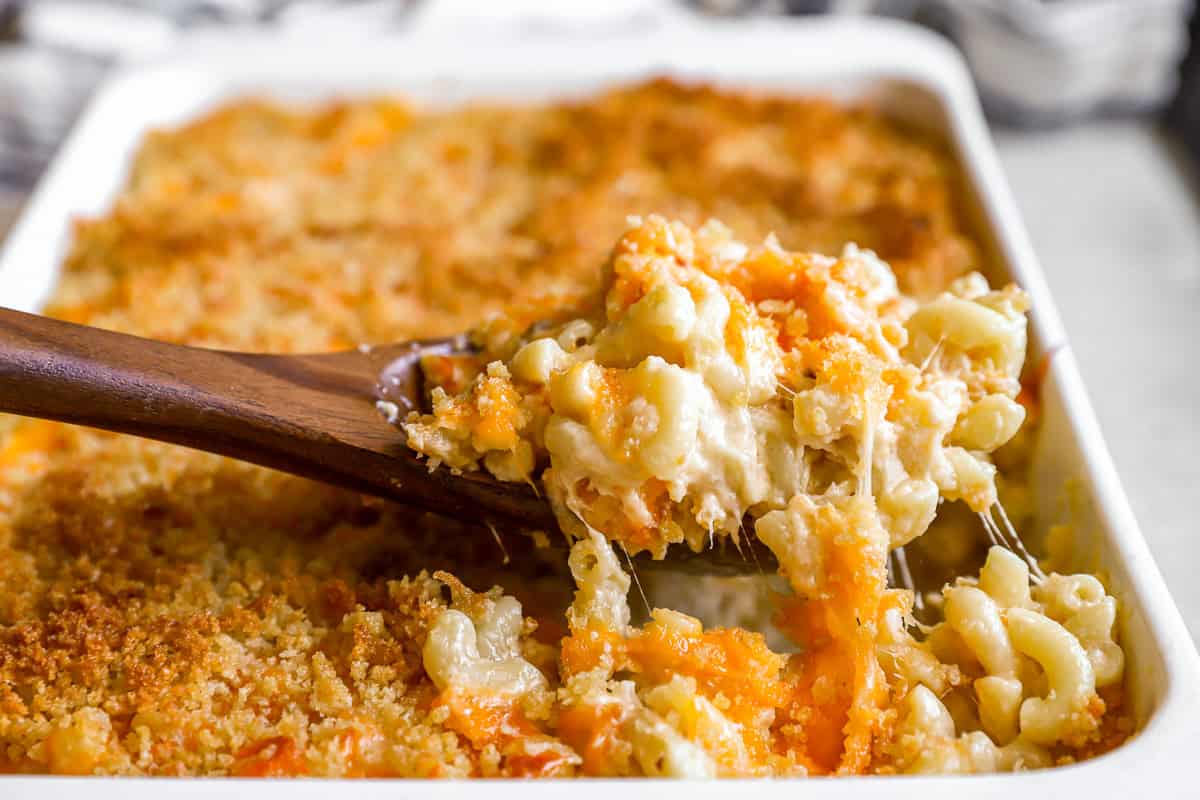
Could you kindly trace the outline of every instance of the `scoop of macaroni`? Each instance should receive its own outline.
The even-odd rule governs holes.
[[[431,414],[412,414],[403,424],[410,445],[435,464],[458,470],[488,469],[501,480],[542,482],[565,532],[577,537],[597,529],[632,553],[645,550],[660,558],[677,541],[699,550],[716,535],[739,536],[746,516],[759,520],[758,532],[798,580],[820,557],[805,545],[804,512],[792,503],[797,496],[831,499],[870,495],[892,548],[907,543],[928,528],[940,499],[963,500],[979,512],[996,502],[995,470],[987,455],[1010,439],[1023,422],[1024,408],[1015,401],[1026,344],[1026,296],[1014,286],[993,292],[979,274],[964,279],[926,305],[899,294],[892,270],[872,253],[849,245],[838,258],[784,251],[773,239],[749,249],[714,221],[697,230],[656,217],[633,221],[611,254],[601,295],[522,331],[513,320],[496,321],[480,332],[483,369],[458,393],[434,388]],[[462,373],[439,356],[424,365],[430,378]]]

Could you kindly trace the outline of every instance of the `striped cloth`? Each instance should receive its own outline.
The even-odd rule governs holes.
[[[325,25],[332,16],[352,30],[395,20],[413,7],[413,0],[362,0],[350,3],[276,0],[197,0],[97,2],[93,0],[0,0],[0,236],[8,228],[21,202],[38,179],[99,81],[118,63],[168,52],[172,43],[194,30],[211,30],[215,25],[273,27]]]

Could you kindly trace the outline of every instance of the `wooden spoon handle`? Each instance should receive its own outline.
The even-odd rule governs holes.
[[[376,377],[383,365],[367,353],[294,356],[234,353],[175,345],[0,308],[0,411],[61,421],[150,438],[225,455],[412,504],[441,513],[477,518],[489,512],[520,520],[531,527],[554,524],[547,504],[525,494],[524,487],[510,487],[476,476],[454,476],[441,469],[431,473],[404,444],[402,435],[374,410]]]
[[[0,308],[0,410],[200,446],[214,427],[220,429],[230,416],[240,419],[244,407],[254,405],[250,398],[238,396],[243,383],[230,373],[231,361],[227,354],[173,345]]]
[[[314,413],[314,391],[295,367],[282,376],[270,368],[270,358],[174,345],[9,310],[0,310],[0,411],[51,419],[171,442],[296,471],[293,460],[306,461],[312,457],[303,444],[316,444],[326,437],[318,433],[326,420],[310,419],[318,425],[305,424],[306,415]],[[363,386],[361,376],[350,371],[340,378],[347,383],[315,390],[320,408],[333,396],[333,412],[348,410],[345,395],[358,395],[352,407],[357,425],[371,412],[368,386]]]

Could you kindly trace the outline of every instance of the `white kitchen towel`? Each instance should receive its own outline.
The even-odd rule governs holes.
[[[1169,101],[1177,88],[1178,66],[1187,50],[1187,23],[1192,4],[1189,0],[931,0],[929,7],[965,54],[989,112],[1015,122],[1057,122],[1098,112],[1154,110]]]

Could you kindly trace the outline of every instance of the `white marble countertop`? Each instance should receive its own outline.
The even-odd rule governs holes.
[[[1105,435],[1143,531],[1194,637],[1200,640],[1200,582],[1192,574],[1200,564],[1200,513],[1190,505],[1200,497],[1200,284],[1200,207],[1181,166],[1150,124],[1107,121],[1048,133],[999,133],[996,138],[1000,154],[1058,305]],[[0,195],[0,236],[16,214],[17,197]]]

